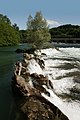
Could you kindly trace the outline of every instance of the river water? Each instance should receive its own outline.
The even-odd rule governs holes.
[[[20,62],[22,59],[22,54],[19,54],[15,53],[15,50],[18,48],[23,48],[27,47],[28,48],[29,46],[25,44],[21,45],[13,47],[0,47],[0,120],[22,120],[21,115],[20,117],[20,112],[18,110],[16,106],[15,100],[12,92],[11,86],[11,82],[14,68],[15,63],[19,60]]]
[[[59,49],[59,50],[54,49],[53,51],[51,50],[45,51],[48,57],[48,59],[45,59],[46,68],[45,73],[47,75],[49,75],[50,79],[52,79],[54,81],[53,84],[55,94],[65,102],[67,99],[67,105],[68,107],[68,102],[71,106],[70,102],[75,103],[75,107],[73,107],[74,111],[76,110],[76,114],[73,119],[76,120],[80,120],[79,118],[80,112],[79,113],[80,109],[79,107],[80,105],[79,100],[80,102],[80,45],[75,45],[73,48],[73,45],[69,46],[68,43],[64,48],[64,45],[58,45]],[[11,88],[11,82],[13,73],[14,65],[18,60],[21,61],[22,59],[22,54],[18,54],[14,52],[17,48],[21,48],[25,47],[25,45],[18,45],[20,46],[12,47],[1,47],[0,50],[0,120],[23,120],[23,119],[20,112],[17,107],[15,101]],[[64,113],[65,113],[63,109],[64,108],[60,108]],[[43,95],[45,97],[50,100],[47,96]],[[70,112],[75,113],[75,112],[70,111]],[[26,44],[27,48],[28,46]],[[77,118],[79,119],[74,119]],[[72,120],[72,118],[70,119]],[[70,118],[70,115],[69,116]]]

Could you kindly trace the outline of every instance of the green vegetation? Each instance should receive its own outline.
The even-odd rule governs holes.
[[[51,28],[50,31],[51,36],[52,40],[54,38],[80,38],[80,26],[76,25],[66,24],[67,25],[63,25],[56,28]]]
[[[10,46],[18,44],[20,40],[20,36],[18,31],[15,27],[14,29],[14,26],[11,26],[11,22],[9,18],[6,17],[8,16],[2,16],[4,15],[0,14],[0,46]]]
[[[76,25],[75,25],[68,24],[64,25],[54,28],[49,29],[49,32],[51,36],[51,40],[53,40],[55,38],[80,38],[80,26]],[[26,30],[21,30],[20,33],[21,37],[22,35],[21,40],[23,42],[34,42],[35,39],[37,40],[38,39],[37,36],[35,37],[36,33],[34,34],[34,31],[32,36],[30,36],[30,38],[31,40],[28,39],[28,35],[29,31],[30,33],[29,36],[31,33],[32,32],[28,30],[28,29]],[[30,23],[31,25],[30,20],[32,21],[33,20],[32,16],[29,16],[28,20],[29,18],[28,22],[29,21],[28,25],[30,25]],[[31,37],[35,38],[33,39],[31,39]],[[27,26],[30,27],[32,26]],[[37,42],[39,43],[38,40]],[[30,29],[32,29],[31,27]]]
[[[20,42],[23,43],[27,43],[27,30],[22,30],[18,31],[20,32]]]
[[[33,48],[42,48],[44,45],[45,44],[49,41],[50,41],[50,37],[51,39],[48,26],[46,21],[43,17],[41,13],[42,12],[36,12],[34,19],[31,15],[29,15],[27,23],[27,32],[26,30],[27,36],[26,35],[27,39],[27,42],[32,44]]]
[[[33,48],[42,48],[48,46],[50,47],[49,41],[54,39],[55,38],[80,38],[80,26],[76,25],[74,25],[68,24],[64,25],[54,28],[49,29],[49,27],[48,26],[45,18],[43,18],[43,16],[41,12],[36,12],[35,17],[34,15],[34,19],[31,15],[29,15],[27,23],[27,29],[25,30],[19,30],[19,28],[15,22],[12,26],[10,19],[5,15],[0,14],[0,46],[10,46],[19,44],[20,42],[23,43],[27,43],[32,44]]]
[[[24,43],[28,43],[33,44],[31,45],[35,48],[40,48],[44,45],[47,44],[45,45],[49,45],[46,43],[50,40],[51,36],[50,35],[48,26],[46,21],[43,17],[41,13],[42,12],[36,12],[34,19],[31,15],[28,18],[27,25],[27,29],[25,30],[19,30],[19,28],[15,22],[12,26],[10,19],[8,17],[1,14],[0,15],[0,46],[10,46],[18,44],[19,42]]]

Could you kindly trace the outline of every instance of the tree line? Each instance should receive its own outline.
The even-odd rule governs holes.
[[[52,40],[54,38],[80,38],[80,26],[79,25],[75,25],[68,24],[64,25],[54,28],[51,28],[50,31],[51,36]]]
[[[65,25],[61,25],[61,26],[49,29],[49,34],[50,32],[51,37],[50,41],[54,39],[55,38],[80,38],[80,26],[79,25],[75,25],[67,24]],[[27,39],[26,34],[27,36],[27,31],[25,30],[20,30],[20,34],[22,35],[22,42],[28,42]]]
[[[19,28],[16,23],[12,24],[10,20],[6,15],[0,14],[0,46],[9,46],[16,45],[20,43],[26,43],[33,44],[31,45],[35,48],[40,48],[47,45],[53,38],[80,38],[80,26],[76,25],[74,25],[68,24],[53,28],[49,29],[49,27],[46,20],[43,16],[41,12],[39,11],[40,12],[36,12],[35,16],[33,18],[30,14],[26,23],[26,30],[19,30]]]

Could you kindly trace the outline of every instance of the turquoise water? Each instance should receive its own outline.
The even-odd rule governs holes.
[[[24,44],[22,45],[21,45],[13,47],[0,47],[0,120],[22,120],[21,116],[19,115],[21,115],[16,106],[15,100],[12,92],[11,86],[11,82],[14,68],[14,64],[19,60],[19,61],[22,60],[22,54],[19,54],[15,53],[15,50],[18,48],[25,48],[26,46],[29,47],[28,45]]]

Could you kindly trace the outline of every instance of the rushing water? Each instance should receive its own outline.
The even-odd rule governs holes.
[[[45,68],[44,72],[48,77],[48,79],[52,82],[53,88],[54,89],[49,88],[51,89],[46,88],[46,86],[44,86],[46,89],[50,94],[50,96],[43,94],[42,95],[52,103],[58,107],[69,119],[70,120],[80,120],[80,50],[79,46],[75,48],[76,47],[71,47],[61,48],[61,45],[59,49],[50,49],[42,50],[43,53],[46,53],[47,57],[43,57],[43,58],[45,61]]]
[[[48,57],[49,58],[45,60],[46,68],[45,74],[46,74],[50,75],[51,79],[55,80],[54,81],[53,83],[54,91],[59,97],[64,99],[65,98],[69,98],[66,100],[71,101],[71,100],[76,101],[80,101],[80,45],[75,45],[75,47],[69,46],[71,47],[66,46],[64,49],[62,45],[59,49],[61,51],[53,50],[52,52],[47,51]],[[13,94],[11,88],[11,83],[13,72],[15,62],[19,60],[19,61],[22,60],[22,54],[18,54],[14,52],[17,48],[26,47],[22,45],[23,46],[9,47],[1,47],[0,50],[0,120],[23,120],[20,111],[17,109]],[[75,120],[77,120],[76,118]],[[51,56],[50,54],[51,53]],[[76,117],[77,119],[77,116]]]

